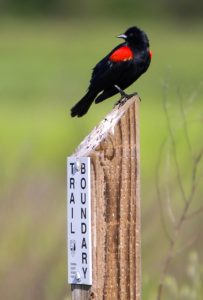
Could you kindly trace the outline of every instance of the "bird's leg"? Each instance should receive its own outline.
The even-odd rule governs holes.
[[[127,98],[130,96],[124,92],[118,85],[114,85],[115,89],[116,88],[123,98]]]
[[[119,99],[119,101],[115,103],[115,106],[120,105],[118,106],[122,106],[127,100],[133,96],[138,95],[138,93],[136,92],[132,94],[126,94],[118,85],[114,85],[114,86],[118,91],[121,95],[121,99]],[[141,100],[139,96],[138,96],[140,100]]]

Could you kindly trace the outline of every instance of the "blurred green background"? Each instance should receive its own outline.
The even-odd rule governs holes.
[[[1,0],[0,5],[0,198],[0,298],[6,300],[38,299],[46,300],[69,299],[70,291],[67,283],[66,262],[66,159],[89,132],[111,109],[118,96],[91,107],[88,115],[80,119],[71,119],[69,113],[71,106],[82,97],[87,87],[92,67],[107,53],[120,42],[115,37],[130,26],[136,25],[147,31],[153,53],[152,63],[147,73],[127,91],[138,91],[142,99],[140,108],[141,152],[142,225],[142,248],[143,300],[155,300],[161,269],[168,245],[161,223],[155,183],[156,166],[162,142],[168,135],[166,120],[163,109],[163,83],[167,83],[167,96],[170,117],[174,130],[178,128],[177,139],[182,176],[191,172],[188,163],[188,153],[180,123],[179,97],[177,91],[181,91],[183,105],[187,112],[188,127],[194,153],[198,153],[203,145],[202,132],[202,64],[203,42],[202,1],[158,1],[149,2],[126,0],[93,1],[43,0]],[[174,260],[170,269],[171,275],[167,283],[170,290],[178,283],[180,289],[185,287],[186,293],[173,299],[202,299],[203,289],[194,285],[196,291],[195,298],[191,298],[187,292],[193,286],[187,275],[187,267],[194,266],[194,257],[199,270],[194,273],[202,279],[202,238],[199,238]],[[201,234],[203,227],[201,215],[188,223],[185,232]],[[181,205],[177,195],[171,194],[174,201],[174,210],[179,209]],[[200,187],[194,207],[201,203],[202,188]],[[167,151],[164,151],[163,160],[167,161]],[[184,177],[186,188],[190,183]],[[175,182],[174,174],[169,182]]]

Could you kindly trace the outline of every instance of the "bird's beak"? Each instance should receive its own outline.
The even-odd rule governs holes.
[[[128,37],[124,34],[121,34],[117,36],[117,38],[121,38],[126,39]]]

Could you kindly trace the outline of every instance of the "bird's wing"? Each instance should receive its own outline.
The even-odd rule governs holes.
[[[133,58],[133,52],[127,45],[123,44],[121,46],[117,48],[113,51],[111,53],[109,56],[109,60],[112,62],[122,62],[131,61]]]
[[[117,83],[119,80],[124,74],[128,69],[130,64],[132,63],[133,58],[133,54],[132,50],[123,43],[119,45],[115,48],[105,57],[97,64],[93,70],[92,77],[90,83],[90,88],[92,88],[98,90],[102,90],[108,86],[111,86]]]

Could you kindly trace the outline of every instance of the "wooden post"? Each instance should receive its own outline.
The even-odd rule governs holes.
[[[107,116],[84,140],[79,146],[74,154],[76,157],[87,156],[91,158],[91,185],[92,189],[91,193],[92,203],[92,248],[93,282],[92,286],[76,285],[71,286],[73,300],[85,300],[89,299],[106,300],[141,300],[141,272],[140,217],[140,183],[139,122],[139,98],[134,96],[122,106],[117,106]]]

